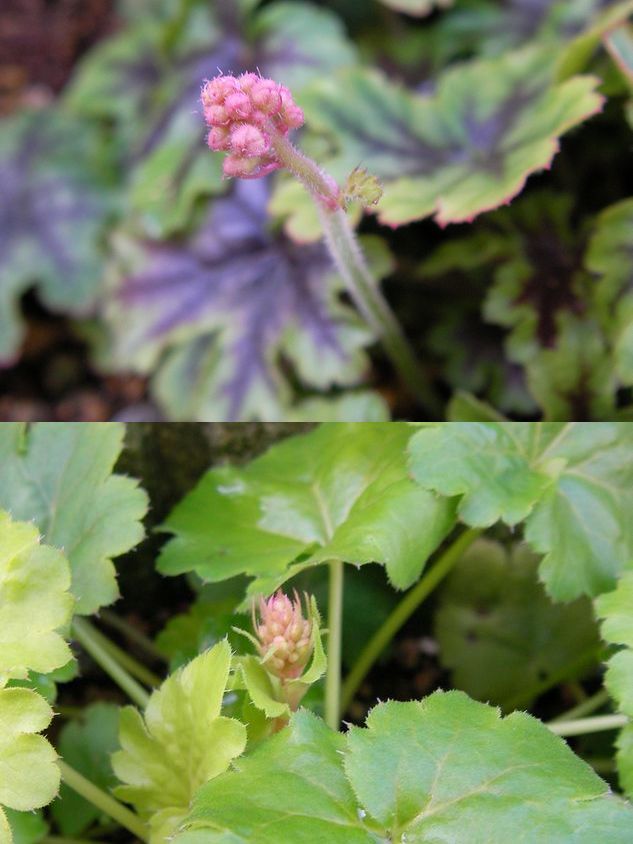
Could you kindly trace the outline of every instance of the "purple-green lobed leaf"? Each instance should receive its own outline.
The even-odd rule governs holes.
[[[477,215],[509,201],[521,190],[529,174],[549,167],[558,149],[558,137],[601,109],[602,99],[595,91],[598,81],[595,77],[575,77],[560,84],[554,83],[553,55],[543,48],[531,48],[497,58],[466,63],[445,72],[439,79],[434,95],[420,96],[388,81],[376,71],[354,70],[339,78],[324,79],[307,91],[304,103],[311,126],[329,135],[336,151],[328,165],[338,177],[361,164],[384,181],[385,191],[377,212],[381,222],[395,226],[433,215],[439,224],[472,220]]]
[[[296,377],[312,387],[322,388],[359,381],[365,365],[361,347],[370,339],[354,313],[337,302],[338,288],[327,252],[322,245],[300,247],[267,229],[268,188],[265,182],[237,182],[233,194],[216,202],[204,224],[188,244],[141,244],[141,266],[122,276],[108,303],[108,318],[114,337],[114,359],[120,364],[150,370],[166,352],[157,379],[157,393],[173,417],[211,420],[280,419],[291,390],[287,371],[290,364]]]

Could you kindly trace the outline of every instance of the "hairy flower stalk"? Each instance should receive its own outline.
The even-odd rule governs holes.
[[[280,591],[267,599],[259,598],[259,622],[253,609],[253,625],[256,633],[258,649],[263,663],[269,672],[281,680],[295,680],[301,676],[313,652],[313,640],[312,636],[313,622],[310,613],[309,598],[305,595],[307,619],[304,617],[299,596],[294,591],[294,601]]]
[[[358,170],[352,174],[353,187],[350,191],[342,190],[333,178],[295,147],[288,138],[289,132],[302,126],[304,122],[304,112],[296,105],[288,88],[254,73],[245,73],[236,77],[222,74],[204,84],[201,96],[205,120],[209,127],[208,144],[212,150],[227,152],[223,165],[224,176],[252,179],[265,176],[277,169],[287,168],[306,188],[315,202],[321,219],[326,244],[355,304],[372,330],[380,339],[411,393],[429,408],[435,407],[436,403],[421,378],[416,358],[366,262],[345,213],[345,206],[351,197],[362,200],[365,194],[367,204],[375,204],[377,182],[368,176],[366,183]]]

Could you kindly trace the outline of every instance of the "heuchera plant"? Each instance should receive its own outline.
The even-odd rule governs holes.
[[[367,843],[442,840],[465,844],[504,840],[527,828],[530,842],[628,843],[633,822],[632,680],[633,426],[625,423],[329,424],[286,438],[243,466],[212,466],[171,512],[160,529],[169,535],[156,566],[167,578],[185,574],[198,593],[190,609],[173,617],[154,640],[134,620],[165,613],[145,588],[126,594],[130,615],[107,611],[118,595],[111,558],[130,550],[141,540],[147,497],[132,479],[112,472],[126,433],[123,425],[6,425],[0,434],[0,842],[38,844],[61,839],[191,844],[234,841]],[[455,688],[443,692],[434,681],[420,700],[377,702],[373,685],[391,676],[377,661],[407,621],[431,623],[422,642]],[[140,578],[139,554],[128,555],[119,571]],[[108,700],[76,706],[100,692],[104,681]],[[617,735],[615,760],[602,736]],[[323,629],[315,595],[328,614]]]
[[[223,162],[224,176],[250,179],[263,177],[278,169],[286,168],[303,184],[316,204],[328,248],[353,300],[372,330],[382,341],[412,393],[422,399],[427,398],[413,353],[388,305],[379,293],[377,280],[373,276],[361,251],[344,209],[353,198],[359,200],[366,206],[376,204],[381,194],[377,180],[356,170],[349,175],[349,189],[343,189],[311,159],[299,151],[288,138],[289,131],[303,126],[304,113],[295,103],[287,87],[252,73],[245,73],[238,77],[222,74],[205,83],[201,96],[205,119],[210,128],[208,140],[209,149],[227,152]]]

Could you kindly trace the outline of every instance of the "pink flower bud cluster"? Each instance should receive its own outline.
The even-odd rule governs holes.
[[[312,620],[303,617],[301,603],[296,591],[292,602],[283,592],[279,591],[267,600],[260,598],[259,605],[260,622],[254,621],[254,625],[257,636],[260,655],[266,658],[265,665],[269,672],[282,679],[295,679],[301,675],[312,653]]]
[[[282,166],[276,157],[271,138],[275,132],[286,136],[291,129],[299,128],[304,122],[304,112],[295,104],[288,88],[254,73],[245,73],[239,76],[220,75],[206,82],[202,89],[201,98],[206,122],[211,127],[208,137],[208,144],[211,149],[228,152],[223,164],[223,171],[226,176],[249,178],[262,177]]]

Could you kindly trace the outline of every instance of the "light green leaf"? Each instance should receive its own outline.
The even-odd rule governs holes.
[[[258,578],[249,590],[269,592],[299,569],[335,558],[357,564],[376,562],[384,564],[391,582],[403,590],[417,579],[427,559],[454,525],[454,505],[420,489],[408,477],[404,450],[413,430],[405,423],[326,424],[309,433],[286,440],[244,468],[225,467],[211,470],[171,514],[162,528],[176,535],[164,548],[159,559],[159,571],[169,575],[194,570],[207,581],[222,580],[242,572]],[[294,568],[291,564],[301,556],[301,562]]]
[[[112,767],[123,784],[115,790],[121,798],[132,803],[150,825],[152,844],[160,844],[174,833],[187,812],[194,793],[202,785],[227,769],[232,759],[243,752],[246,741],[246,728],[237,720],[221,716],[220,712],[228,678],[231,655],[228,643],[224,640],[171,676],[153,693],[143,717],[133,706],[121,710],[119,736],[122,749],[112,756]]]
[[[537,578],[538,559],[525,545],[517,544],[509,548],[492,540],[480,539],[466,551],[448,578],[440,594],[435,621],[435,635],[439,644],[441,663],[452,670],[453,684],[474,698],[512,708],[514,699],[520,698],[522,707],[528,705],[540,683],[565,671],[567,680],[577,678],[599,654],[599,638],[589,602],[585,598],[566,605],[552,604]]]
[[[0,428],[0,506],[10,511],[15,518],[34,521],[47,543],[63,550],[70,563],[72,576],[72,592],[77,601],[75,612],[89,614],[114,601],[118,595],[114,568],[111,558],[128,551],[141,540],[144,531],[140,522],[147,508],[147,497],[132,479],[112,474],[112,468],[121,450],[124,427],[117,423],[66,424],[37,423],[28,428],[18,423],[7,423]]]
[[[321,841],[330,844],[371,844],[377,840],[365,827],[357,811],[355,798],[342,769],[341,754],[345,746],[344,737],[326,727],[322,721],[303,709],[293,716],[289,727],[260,746],[252,753],[235,763],[235,769],[203,787],[196,796],[193,809],[186,822],[191,831],[176,837],[177,844],[244,844],[251,841],[260,844],[278,844],[285,841],[294,844],[314,844]]]
[[[12,840],[2,806],[21,811],[27,811],[45,806],[53,799],[59,787],[60,775],[56,761],[57,755],[47,740],[38,734],[47,727],[54,713],[48,703],[38,694],[28,689],[20,688],[0,688],[0,842],[4,844]]]
[[[345,769],[359,801],[368,814],[385,828],[391,840],[406,840],[410,844],[435,841],[475,844],[511,840],[519,830],[529,830],[529,842],[591,844],[599,837],[613,844],[625,844],[630,838],[633,810],[625,802],[611,795],[608,787],[566,744],[538,721],[525,713],[516,712],[501,720],[496,709],[473,701],[461,692],[437,692],[421,702],[380,704],[370,713],[365,730],[354,727],[349,731]]]
[[[66,762],[97,786],[107,792],[115,785],[116,781],[110,763],[110,756],[118,747],[117,735],[118,731],[119,707],[111,703],[99,702],[89,705],[82,713],[81,720],[69,721],[61,731],[58,742],[59,752]],[[79,835],[101,816],[99,809],[81,797],[62,782],[58,799],[53,802],[51,809],[53,816],[63,835],[71,837]]]
[[[12,810],[6,810],[5,815],[8,820],[13,839],[13,844],[36,844],[40,841],[47,835],[49,828],[43,817],[41,812],[32,811],[28,812],[19,812]],[[3,831],[2,824],[2,820],[0,817],[0,842],[3,841],[2,835]]]
[[[629,572],[620,579],[614,591],[600,596],[595,600],[596,612],[603,621],[601,630],[603,637],[607,642],[627,646],[616,653],[609,661],[605,679],[606,688],[617,702],[619,711],[633,718],[633,573]],[[616,758],[621,785],[629,797],[633,797],[633,724],[629,723],[620,733],[616,742],[617,751]]]
[[[629,844],[633,810],[622,800],[610,794],[608,786],[557,737],[532,716],[516,712],[502,720],[497,709],[473,701],[461,692],[438,692],[421,702],[380,704],[369,715],[365,729],[352,727],[345,737],[327,729],[322,722],[303,710],[292,717],[289,727],[237,762],[234,769],[200,789],[186,824],[188,831],[176,837],[177,844],[259,844],[332,842],[338,844],[376,844],[380,842],[475,844],[512,840],[519,830],[528,830],[530,844],[593,844],[598,837],[612,844]]]
[[[337,153],[325,166],[336,178],[343,179],[360,163],[383,181],[385,192],[377,211],[381,223],[400,225],[434,214],[440,224],[472,220],[479,213],[499,206],[519,193],[529,175],[549,166],[558,148],[558,137],[600,109],[602,100],[594,91],[599,81],[593,77],[575,77],[557,85],[554,81],[556,51],[542,47],[533,47],[494,58],[461,64],[440,76],[435,94],[423,97],[391,82],[373,70],[356,69],[340,76],[323,77],[306,91],[303,100],[310,126],[331,138]]]
[[[13,522],[6,512],[0,511],[0,688],[11,678],[26,678],[30,669],[44,674],[65,665],[73,657],[70,649],[58,631],[69,623],[74,602],[70,591],[70,571],[67,561],[59,550],[41,544],[38,529],[33,523]]]
[[[546,554],[538,572],[549,594],[556,600],[571,600],[583,594],[596,595],[609,589],[633,557],[633,529],[630,518],[633,495],[633,463],[630,456],[633,443],[633,428],[623,423],[445,423],[418,431],[410,443],[411,467],[414,478],[423,486],[449,496],[462,495],[458,510],[460,517],[471,526],[488,526],[501,519],[511,526],[525,519],[525,539],[535,551]]]

